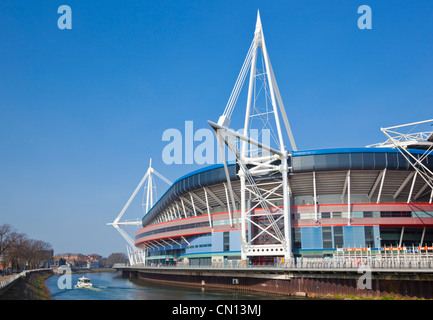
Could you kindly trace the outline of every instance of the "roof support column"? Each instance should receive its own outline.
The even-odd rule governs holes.
[[[175,201],[176,208],[179,215],[180,220],[182,218],[181,211],[177,202]],[[186,216],[185,217],[186,219]]]
[[[429,183],[425,183],[423,187],[418,191],[414,198],[414,200],[418,199],[425,191],[429,185],[427,184]]]
[[[171,238],[168,239],[174,242],[174,243],[180,246],[181,246],[181,243],[178,242]]]
[[[193,198],[191,193],[189,191],[190,199],[191,197],[191,201],[193,208],[193,209],[195,216],[197,216],[196,209]]]
[[[418,172],[415,172],[412,182],[410,191],[408,197],[407,202],[408,204],[411,200],[414,187],[414,186]]]
[[[383,171],[382,178],[380,186],[378,195],[377,199],[377,203],[381,202],[380,201],[382,191],[385,178],[386,172],[386,167]]]
[[[373,185],[373,186],[368,195],[370,201],[371,201],[371,197],[372,197],[379,183],[380,182],[384,172],[382,169],[378,175]]]
[[[173,212],[173,214],[175,218],[176,219],[180,218],[180,213],[178,217],[178,214],[177,214],[175,209],[172,205],[171,207],[171,208]]]
[[[230,207],[230,203],[228,193],[227,187],[225,183],[223,183],[225,190],[226,199],[227,203],[227,207],[229,218],[230,226],[233,227],[232,215],[231,212]]]
[[[210,210],[206,188],[203,188],[205,193],[205,197],[207,210],[209,222],[209,226],[211,229],[213,233],[213,228],[211,218]]]
[[[424,239],[425,235],[426,227],[424,227],[423,230],[421,238],[419,245],[420,246],[424,245],[423,244]]]
[[[185,218],[187,218],[187,214],[184,203],[182,198],[180,198],[183,209],[184,214]]]
[[[286,246],[285,255],[285,260],[289,262],[292,257],[291,228],[291,217],[290,196],[288,180],[288,170],[287,155],[287,151],[285,155],[281,160],[282,172],[283,180],[282,178],[283,188],[283,206],[284,204],[283,215],[285,216],[284,221],[284,226],[285,248]]]
[[[167,211],[170,217],[170,221],[175,220],[175,218],[171,210],[167,209]]]
[[[399,242],[398,247],[401,247],[404,233],[405,227],[403,226],[402,228]]]
[[[347,189],[348,199],[347,203],[348,207],[347,209],[348,213],[348,225],[350,225],[351,221],[351,183],[350,185],[351,179],[351,172],[352,171],[348,170],[347,175]]]
[[[246,186],[246,178],[244,173],[241,168],[239,171],[240,180],[241,184],[241,205],[240,203],[241,209],[241,240],[243,243],[247,243],[246,232],[246,207],[245,203],[246,199],[245,200]],[[247,257],[246,258],[246,253],[243,249],[241,252],[241,259],[242,261],[246,261]]]
[[[314,195],[313,193],[314,209],[315,221],[318,221],[317,199],[316,184],[316,173],[317,172],[313,171],[313,189]]]
[[[348,194],[347,203],[348,207],[347,211],[348,225],[350,225],[351,213],[351,208],[350,189],[350,170],[348,170],[346,176],[345,182],[343,187],[343,191],[341,196],[342,198],[342,202],[344,202],[344,198],[347,188],[347,196]]]
[[[393,196],[394,200],[395,199],[399,196],[401,192],[413,176],[416,173],[414,172],[415,171],[409,173],[409,174]]]

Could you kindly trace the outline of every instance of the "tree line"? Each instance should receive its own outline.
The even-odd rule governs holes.
[[[0,225],[0,263],[3,270],[10,268],[13,271],[38,268],[44,264],[48,264],[52,257],[53,252],[51,244],[41,240],[30,239],[26,234],[17,232],[10,224]]]

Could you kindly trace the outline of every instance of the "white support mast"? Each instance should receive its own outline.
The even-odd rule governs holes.
[[[227,183],[234,214],[238,214],[225,159],[223,142],[227,145],[231,152],[235,155],[240,168],[238,174],[240,178],[241,186],[240,216],[238,228],[240,235],[242,260],[246,260],[250,256],[279,256],[288,259],[292,258],[289,187],[288,182],[288,156],[280,123],[280,112],[283,117],[286,130],[293,150],[296,150],[296,146],[272,68],[266,46],[259,12],[258,11],[254,38],[223,115],[219,119],[218,124],[208,121],[215,131],[225,167]],[[249,83],[243,134],[233,131],[229,127],[234,108],[249,69],[250,70]],[[266,125],[270,130],[276,129],[274,140],[277,146],[272,147],[250,138],[253,119],[261,119],[263,127],[258,132],[262,132]],[[261,190],[256,178],[264,175],[273,176],[277,186],[270,191]],[[259,48],[262,54],[262,70],[259,71],[257,65]],[[257,99],[261,92],[265,97],[265,101],[261,106]],[[247,208],[247,195],[251,195],[251,205]],[[237,146],[236,139],[241,143],[240,151]],[[261,81],[261,87],[256,84]]]
[[[146,213],[153,207],[154,203],[154,195],[153,191],[154,187],[153,180],[153,174],[155,174],[170,186],[172,183],[152,168],[152,160],[150,159],[149,167],[145,174],[116,218],[112,223],[108,223],[106,224],[113,226],[127,242],[127,248],[130,247],[127,251],[128,257],[130,261],[130,264],[135,263],[145,263],[145,252],[141,249],[136,247],[134,241],[130,235],[124,230],[123,230],[121,226],[140,226],[142,222],[137,219],[137,221],[128,221],[120,222],[120,220],[132,202],[139,191],[147,180],[147,192],[146,203],[141,204],[146,207]]]

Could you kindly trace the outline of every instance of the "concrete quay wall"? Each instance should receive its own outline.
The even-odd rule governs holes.
[[[175,284],[236,290],[243,292],[259,292],[273,294],[313,297],[324,297],[339,298],[350,296],[368,298],[375,298],[390,297],[398,299],[433,299],[433,270],[422,269],[418,270],[400,270],[392,269],[368,270],[364,272],[354,268],[345,270],[313,269],[306,270],[270,268],[221,269],[203,268],[175,268],[153,267],[125,267],[120,269],[124,277],[144,279],[145,280]]]

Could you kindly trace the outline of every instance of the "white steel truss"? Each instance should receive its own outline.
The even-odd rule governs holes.
[[[228,172],[223,142],[227,145],[230,151],[235,155],[240,168],[238,173],[241,185],[240,216],[235,219],[240,235],[242,260],[246,260],[250,256],[281,256],[288,260],[292,257],[289,191],[288,178],[288,153],[285,146],[279,118],[281,113],[292,148],[296,151],[296,146],[272,68],[266,46],[260,16],[258,12],[254,38],[223,114],[219,119],[218,124],[208,121],[215,132],[220,150],[222,154],[233,213],[238,214],[237,205]],[[247,74],[250,69],[248,92],[243,135],[228,128],[234,109]],[[252,123],[253,119],[261,119],[263,126],[258,132],[263,132],[263,128],[276,129],[274,137],[276,148],[251,138]],[[269,189],[264,189],[260,182],[261,176],[272,176],[276,178],[276,185]],[[257,69],[258,52],[261,48],[263,70]],[[258,100],[259,93],[265,96],[265,101],[260,106]],[[256,85],[261,80],[261,86]]]
[[[426,187],[424,190],[430,187],[430,203],[432,203],[433,197],[433,173],[423,162],[427,156],[431,155],[433,151],[433,131],[426,130],[419,132],[413,132],[416,128],[428,125],[433,126],[433,119],[394,126],[380,129],[387,136],[388,140],[385,142],[373,145],[370,147],[390,147],[397,148],[400,152],[414,169],[415,171],[412,182],[411,189],[407,202],[410,202],[415,179],[419,176],[425,181]],[[416,157],[407,149],[414,148],[424,150],[424,153],[420,157]],[[412,176],[410,176],[405,183],[407,183]],[[408,130],[405,132],[400,132],[403,130]],[[421,195],[418,194],[415,198]]]
[[[152,168],[152,160],[150,159],[149,167],[145,174],[116,218],[112,223],[108,223],[106,224],[113,226],[127,242],[127,254],[131,265],[139,263],[145,263],[145,251],[136,247],[133,238],[120,226],[140,226],[142,222],[138,220],[134,221],[126,221],[120,222],[120,220],[136,196],[139,191],[147,180],[147,191],[146,202],[143,201],[142,206],[146,208],[146,213],[153,207],[154,201],[154,195],[153,191],[154,187],[153,178],[153,174],[157,175],[158,177],[169,185],[173,184],[167,179]]]

